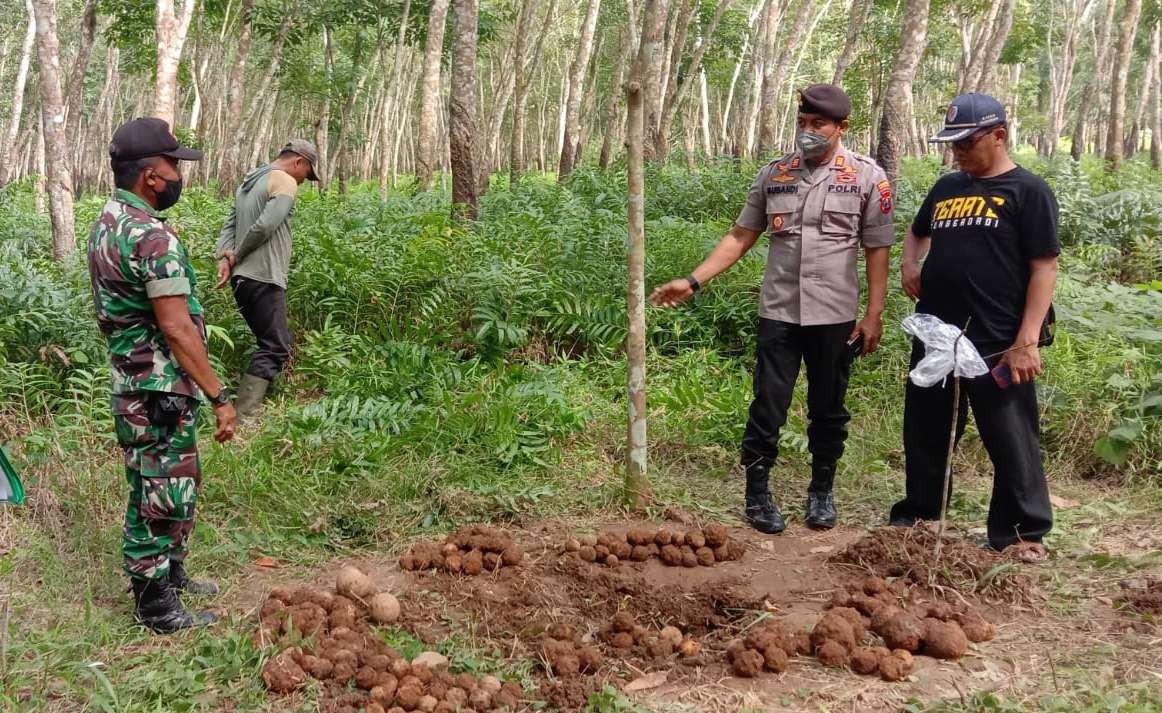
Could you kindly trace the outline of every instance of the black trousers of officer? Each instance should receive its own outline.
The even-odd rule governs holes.
[[[813,457],[811,490],[825,492],[831,490],[835,464],[843,454],[850,414],[845,408],[844,401],[850,373],[851,359],[847,344],[854,322],[832,325],[806,326],[760,318],[758,327],[757,358],[753,381],[754,396],[742,442],[742,465],[748,470],[748,487],[756,487],[752,473],[757,473],[765,491],[765,475],[777,457],[780,428],[785,424],[801,363],[805,364],[807,375],[808,436],[809,450]]]
[[[234,297],[241,313],[248,326],[256,338],[257,347],[246,373],[270,381],[274,380],[289,357],[292,338],[289,327],[286,290],[276,285],[238,276],[231,279]]]
[[[1002,390],[989,374],[961,381],[956,438],[958,442],[965,429],[968,407],[970,403],[980,436],[994,468],[993,486],[987,522],[988,539],[991,546],[1000,549],[1020,541],[1039,542],[1052,528],[1052,511],[1041,457],[1038,402],[1034,383],[1013,384]],[[949,434],[951,428],[953,388],[950,378],[946,384],[924,388],[908,382],[906,387],[904,413],[904,441],[906,464],[906,497],[891,508],[891,521],[934,520],[939,518]],[[923,344],[914,339],[911,360],[913,368],[923,356]]]

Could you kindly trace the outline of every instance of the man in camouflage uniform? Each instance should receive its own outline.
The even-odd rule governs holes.
[[[186,543],[192,531],[200,474],[196,437],[199,400],[210,394],[217,425],[215,437],[221,443],[233,437],[236,417],[229,395],[209,364],[202,308],[195,295],[197,280],[184,246],[160,213],[178,201],[183,183],[177,161],[201,159],[201,152],[181,146],[162,119],[137,118],[117,129],[109,150],[116,189],[92,227],[88,245],[88,261],[98,323],[107,340],[111,366],[112,407],[117,438],[124,451],[129,494],[123,533],[122,554],[134,590],[136,618],[155,632],[166,633],[212,622],[211,613],[189,613],[183,608],[177,593],[214,594],[218,590],[212,583],[192,581],[185,572]]]

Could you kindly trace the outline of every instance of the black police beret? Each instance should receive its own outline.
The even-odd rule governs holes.
[[[841,87],[833,84],[813,84],[800,91],[800,99],[799,112],[823,115],[836,121],[841,121],[847,118],[851,112],[851,100]]]

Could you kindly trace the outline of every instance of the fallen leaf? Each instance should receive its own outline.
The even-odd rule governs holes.
[[[672,506],[666,509],[665,514],[666,519],[672,521],[685,525],[690,525],[694,523],[694,517],[682,508],[677,506]]]
[[[835,548],[832,546],[819,546],[810,549],[810,553],[815,554],[821,554],[830,552]]]
[[[259,567],[270,568],[277,568],[281,566],[279,562],[275,558],[268,556],[261,556],[254,561],[254,564]]]
[[[624,688],[624,692],[634,692],[656,688],[666,683],[668,676],[668,671],[660,671],[644,675],[628,683]]]
[[[325,515],[321,515],[312,523],[308,529],[313,534],[318,534],[322,532],[326,526],[327,520]]]
[[[1078,501],[1067,498],[1054,495],[1050,495],[1050,502],[1053,507],[1065,509],[1078,507],[1080,504]]]

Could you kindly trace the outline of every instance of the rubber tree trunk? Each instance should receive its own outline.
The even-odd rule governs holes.
[[[1051,88],[1049,120],[1047,128],[1048,150],[1050,155],[1056,154],[1058,141],[1064,125],[1068,99],[1074,78],[1080,33],[1083,26],[1083,12],[1092,0],[1074,0],[1069,12],[1063,15],[1063,27],[1065,36],[1061,46],[1060,57],[1055,59],[1051,44],[1048,49],[1048,57],[1050,62]],[[1051,19],[1047,33],[1053,33],[1054,23]]]
[[[242,139],[240,129],[242,124],[245,95],[245,79],[252,33],[253,0],[242,0],[239,12],[240,30],[237,38],[234,59],[229,76],[225,105],[226,112],[223,147],[225,152],[220,163],[217,178],[219,195],[223,197],[233,195],[233,185],[238,176],[242,147]]]
[[[392,141],[390,116],[395,116],[397,122],[403,117],[399,107],[401,102],[402,68],[406,43],[406,32],[410,15],[411,0],[405,0],[404,8],[394,51],[392,73],[391,93],[380,120],[378,129],[381,145],[378,169],[381,198],[386,198],[390,183],[394,152]]]
[[[645,132],[645,95],[643,81],[655,65],[660,48],[659,42],[650,39],[653,31],[650,26],[662,13],[663,0],[646,0],[643,14],[646,23],[638,53],[627,88],[628,197],[627,206],[628,248],[627,308],[628,312],[627,351],[627,400],[628,408],[625,495],[627,503],[634,508],[641,507],[651,494],[647,465],[647,427],[645,309],[644,163],[647,144]]]
[[[776,152],[780,149],[778,113],[779,91],[788,72],[790,59],[805,40],[806,29],[817,4],[808,0],[801,0],[792,26],[786,36],[783,29],[774,30],[783,41],[775,42],[777,53],[775,57],[768,57],[763,70],[759,141],[759,156],[766,156]],[[779,27],[777,23],[769,23],[768,27]]]
[[[36,20],[32,0],[25,0],[28,17],[26,32],[22,46],[22,52],[13,89],[11,113],[5,139],[0,149],[0,185],[6,184],[17,176],[16,166],[18,161],[17,143],[20,133],[24,97],[33,48],[36,38]]]
[[[1093,68],[1078,104],[1077,115],[1072,134],[1071,156],[1075,161],[1079,161],[1084,151],[1086,124],[1089,111],[1096,101],[1102,84],[1101,69],[1105,64],[1108,53],[1113,22],[1118,0],[1106,0],[1106,7],[1100,31],[1095,43]]]
[[[432,0],[429,13],[425,53],[418,142],[416,159],[417,165],[416,171],[420,190],[427,191],[431,189],[435,168],[437,163],[436,142],[440,92],[441,55],[449,0]]]
[[[621,29],[621,41],[617,62],[614,67],[604,114],[605,120],[605,132],[599,158],[599,167],[604,170],[608,167],[613,155],[615,142],[619,132],[619,99],[623,85],[626,67],[630,60],[634,42],[632,28],[627,25]]]
[[[96,30],[97,8],[97,0],[87,0],[82,14],[81,29],[78,47],[66,93],[66,136],[70,137],[72,148],[70,152],[70,166],[75,190],[79,190],[78,177],[84,156],[80,149],[81,145],[79,129],[83,113],[84,95],[84,80],[91,55]]]
[[[853,0],[849,13],[847,32],[844,45],[839,56],[836,61],[836,65],[832,80],[832,84],[840,85],[846,71],[851,64],[855,56],[861,32],[873,4],[873,0]]]
[[[329,184],[329,179],[334,173],[329,161],[329,145],[331,102],[331,88],[334,64],[333,53],[333,32],[325,26],[323,30],[324,54],[324,89],[323,105],[315,125],[315,143],[320,156],[316,172],[319,190],[325,192]]]
[[[36,37],[42,121],[46,149],[45,172],[48,185],[49,203],[53,237],[53,256],[57,261],[65,258],[75,250],[73,199],[70,165],[67,159],[69,139],[66,134],[66,113],[60,74],[59,47],[57,29],[56,0],[33,0],[36,22]]]
[[[646,64],[640,67],[640,72],[635,79],[639,84],[643,103],[643,128],[645,139],[643,150],[644,161],[653,163],[657,160],[655,149],[659,130],[662,93],[662,73],[664,58],[662,50],[663,31],[666,22],[669,0],[652,0],[645,3],[642,15],[643,23],[639,46],[638,61],[645,60]]]
[[[196,4],[196,0],[182,0],[180,15],[175,13],[175,0],[156,0],[156,10],[155,21],[157,48],[157,60],[153,115],[164,120],[175,128],[177,96],[177,74],[190,23]]]
[[[680,83],[675,76],[672,84],[673,90],[667,92],[660,120],[655,152],[659,162],[664,161],[667,155],[669,130],[674,116],[692,85],[702,77],[701,66],[706,50],[713,38],[722,16],[731,0],[720,0],[702,38],[684,71]]]
[[[558,180],[563,181],[572,170],[575,156],[579,155],[580,111],[584,90],[585,79],[593,51],[594,37],[600,6],[600,0],[588,0],[586,15],[583,22],[576,55],[570,69],[569,91],[566,107],[564,139],[559,159]]]
[[[1162,71],[1155,71],[1151,89],[1152,96],[1151,129],[1151,143],[1150,150],[1152,167],[1156,170],[1162,169]],[[1154,24],[1152,39],[1152,54],[1157,56],[1162,47],[1162,19]]]
[[[454,0],[454,34],[450,78],[449,119],[449,148],[452,179],[452,216],[458,220],[475,220],[478,209],[478,188],[473,143],[476,120],[476,57],[478,14],[478,0]]]
[[[911,103],[912,84],[917,66],[927,43],[929,0],[908,0],[905,12],[906,19],[891,75],[885,89],[883,107],[876,151],[876,159],[892,181],[898,176],[900,159],[909,134],[907,110]]]
[[[1126,108],[1126,91],[1128,75],[1133,53],[1133,46],[1142,5],[1141,0],[1126,0],[1119,18],[1120,29],[1114,62],[1114,68],[1110,90],[1111,95],[1105,157],[1105,169],[1107,173],[1113,172],[1120,164],[1123,159],[1123,138]]]
[[[1003,0],[996,23],[993,27],[989,37],[988,43],[984,49],[984,55],[980,75],[974,87],[975,92],[992,93],[996,68],[999,62],[1000,55],[1007,40],[1012,26],[1015,8],[1016,0]]]

